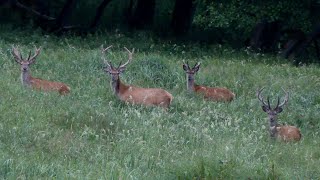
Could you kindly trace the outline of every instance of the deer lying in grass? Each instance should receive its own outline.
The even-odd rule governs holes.
[[[289,95],[287,91],[283,102],[280,105],[280,99],[278,96],[278,101],[276,106],[275,108],[271,108],[269,97],[267,99],[267,104],[263,99],[261,93],[264,88],[261,88],[261,89],[257,91],[257,96],[259,100],[262,104],[262,107],[263,111],[267,113],[269,117],[269,123],[270,127],[269,131],[272,138],[276,138],[286,142],[291,141],[299,141],[301,138],[301,134],[299,129],[294,126],[281,125],[277,124],[277,115],[283,111],[283,107],[288,101],[288,97]]]
[[[187,75],[187,88],[189,92],[195,92],[203,95],[205,99],[216,101],[220,101],[229,102],[233,100],[235,96],[236,95],[229,90],[225,88],[218,88],[208,87],[200,85],[196,85],[194,81],[194,76],[197,71],[198,73],[199,67],[200,69],[200,64],[199,62],[195,64],[193,68],[190,68],[188,62],[183,64],[183,68]]]
[[[41,50],[41,46],[40,48],[35,48],[35,53],[32,57],[31,55],[31,51],[30,50],[28,58],[24,59],[21,54],[16,47],[12,47],[12,53],[16,62],[21,65],[21,81],[23,86],[28,87],[32,87],[32,88],[41,90],[46,91],[57,91],[62,95],[64,95],[70,92],[70,88],[66,85],[60,82],[53,82],[45,80],[43,80],[39,78],[35,78],[31,76],[29,65],[33,64],[34,63],[36,58],[39,54]]]
[[[118,67],[114,67],[111,63],[104,58],[103,58],[106,65],[104,69],[104,71],[110,74],[112,78],[111,81],[111,85],[112,89],[117,97],[122,101],[128,102],[134,104],[140,104],[148,106],[159,106],[167,109],[172,101],[173,97],[171,94],[164,90],[159,88],[142,88],[129,85],[126,85],[121,82],[119,75],[124,72],[125,69],[128,63],[132,60],[132,56],[134,52],[134,48],[131,53],[125,46],[125,50],[129,53],[129,57],[127,62],[123,64],[120,63]],[[102,53],[105,54],[105,53],[108,49],[112,47],[113,46],[110,46],[104,49],[102,47]]]

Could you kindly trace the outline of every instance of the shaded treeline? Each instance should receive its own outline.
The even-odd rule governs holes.
[[[122,1],[118,0],[96,0],[92,1],[76,0],[59,0],[55,1],[35,0],[0,0],[0,21],[24,25],[33,22],[34,26],[39,27],[45,31],[59,35],[69,32],[80,35],[85,35],[89,33],[93,33],[98,29],[109,29],[120,28],[131,31],[140,30],[145,30],[152,31],[158,34],[190,40],[203,41],[211,43],[225,43],[237,47],[251,46],[254,51],[273,52],[277,52],[282,49],[282,57],[287,58],[292,58],[312,53],[320,59],[320,55],[317,41],[320,32],[319,27],[319,19],[320,3],[315,0],[311,0],[293,3],[273,1],[258,1],[246,0],[240,2],[236,0],[224,1],[192,0],[126,0]]]

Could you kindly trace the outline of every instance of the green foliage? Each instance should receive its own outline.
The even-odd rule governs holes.
[[[22,31],[1,27],[0,50],[0,179],[191,179],[319,179],[320,166],[319,109],[319,85],[320,68],[314,65],[297,68],[276,57],[242,51],[237,51],[221,46],[204,47],[197,44],[182,44],[156,39],[144,34],[133,34],[129,37],[118,32],[92,35],[85,38],[73,37],[56,37],[29,30]],[[107,58],[117,64],[128,57],[122,46],[136,49],[133,59],[121,77],[123,82],[142,87],[162,87],[174,95],[173,103],[169,110],[130,105],[119,101],[111,91],[109,75],[103,72],[100,48],[101,44],[114,46]],[[280,123],[295,125],[301,129],[303,136],[302,141],[297,143],[284,143],[271,141],[267,131],[267,115],[263,113],[255,94],[256,89],[266,86],[265,92],[275,104],[277,95],[282,96],[281,86],[291,92],[289,104],[279,116]],[[24,54],[35,45],[44,47],[37,61],[31,68],[33,76],[66,83],[71,87],[71,93],[66,96],[60,96],[54,92],[48,93],[22,88],[19,76],[19,68],[9,52],[12,44],[18,45]],[[227,87],[236,93],[236,99],[230,103],[220,103],[204,101],[201,97],[187,94],[185,74],[182,68],[182,58],[192,63],[202,61],[201,69],[195,77],[197,83],[210,86]]]
[[[310,12],[310,5],[311,1],[263,1],[253,1],[249,0],[243,1],[239,0],[223,1],[215,1],[209,2],[205,0],[198,0],[198,8],[194,19],[194,23],[196,26],[200,26],[206,29],[215,28],[222,28],[226,33],[231,35],[235,39],[244,39],[248,37],[255,25],[263,19],[270,21],[268,22],[279,20],[283,22],[284,28],[301,29],[305,31],[310,31],[311,25]],[[238,36],[240,32],[241,36]]]

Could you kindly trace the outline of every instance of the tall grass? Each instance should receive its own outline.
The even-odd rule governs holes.
[[[237,51],[224,47],[195,44],[175,44],[174,42],[159,40],[142,33],[129,36],[119,33],[111,33],[92,35],[84,38],[76,37],[56,37],[38,32],[15,30],[1,27],[0,52],[0,179],[41,179],[45,178],[70,179],[241,179],[320,179],[320,140],[319,136],[320,98],[320,70],[318,66],[295,67],[277,57],[243,51]],[[133,59],[121,77],[123,82],[142,87],[158,87],[166,89],[174,96],[173,104],[167,112],[159,108],[150,108],[130,105],[119,101],[111,91],[109,75],[103,72],[100,48],[101,44],[114,46],[107,58],[117,64],[128,57],[122,46],[137,49]],[[267,115],[263,112],[255,95],[256,89],[265,86],[265,96],[270,95],[274,104],[277,96],[284,96],[281,87],[290,91],[289,103],[279,117],[280,123],[294,125],[302,129],[303,141],[296,143],[275,142],[269,139]],[[71,95],[59,96],[56,92],[49,93],[24,89],[21,85],[19,67],[14,61],[10,52],[12,43],[19,46],[24,55],[35,45],[44,48],[31,69],[33,77],[63,82],[71,86]],[[230,88],[236,95],[236,99],[230,103],[220,103],[205,101],[200,97],[187,93],[185,76],[182,66],[183,58],[191,63],[202,61],[201,69],[195,77],[198,84]]]

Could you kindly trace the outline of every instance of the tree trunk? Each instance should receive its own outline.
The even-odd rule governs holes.
[[[92,28],[96,28],[100,21],[103,14],[103,12],[105,8],[112,0],[103,0],[103,1],[98,7],[96,11],[96,14],[90,26],[90,30]]]
[[[74,10],[75,6],[77,2],[77,0],[67,0],[57,19],[56,22],[57,27],[58,29],[62,29],[66,26],[69,25],[69,20],[73,10]]]
[[[155,11],[155,0],[138,0],[137,3],[137,5],[132,15],[129,19],[129,23],[130,27],[139,29],[152,26],[153,22],[153,19]],[[131,5],[132,7],[132,3],[131,1]]]
[[[194,5],[195,0],[176,0],[172,17],[171,26],[172,29],[174,34],[178,36],[181,35],[185,34],[190,29],[192,22],[193,19]]]

